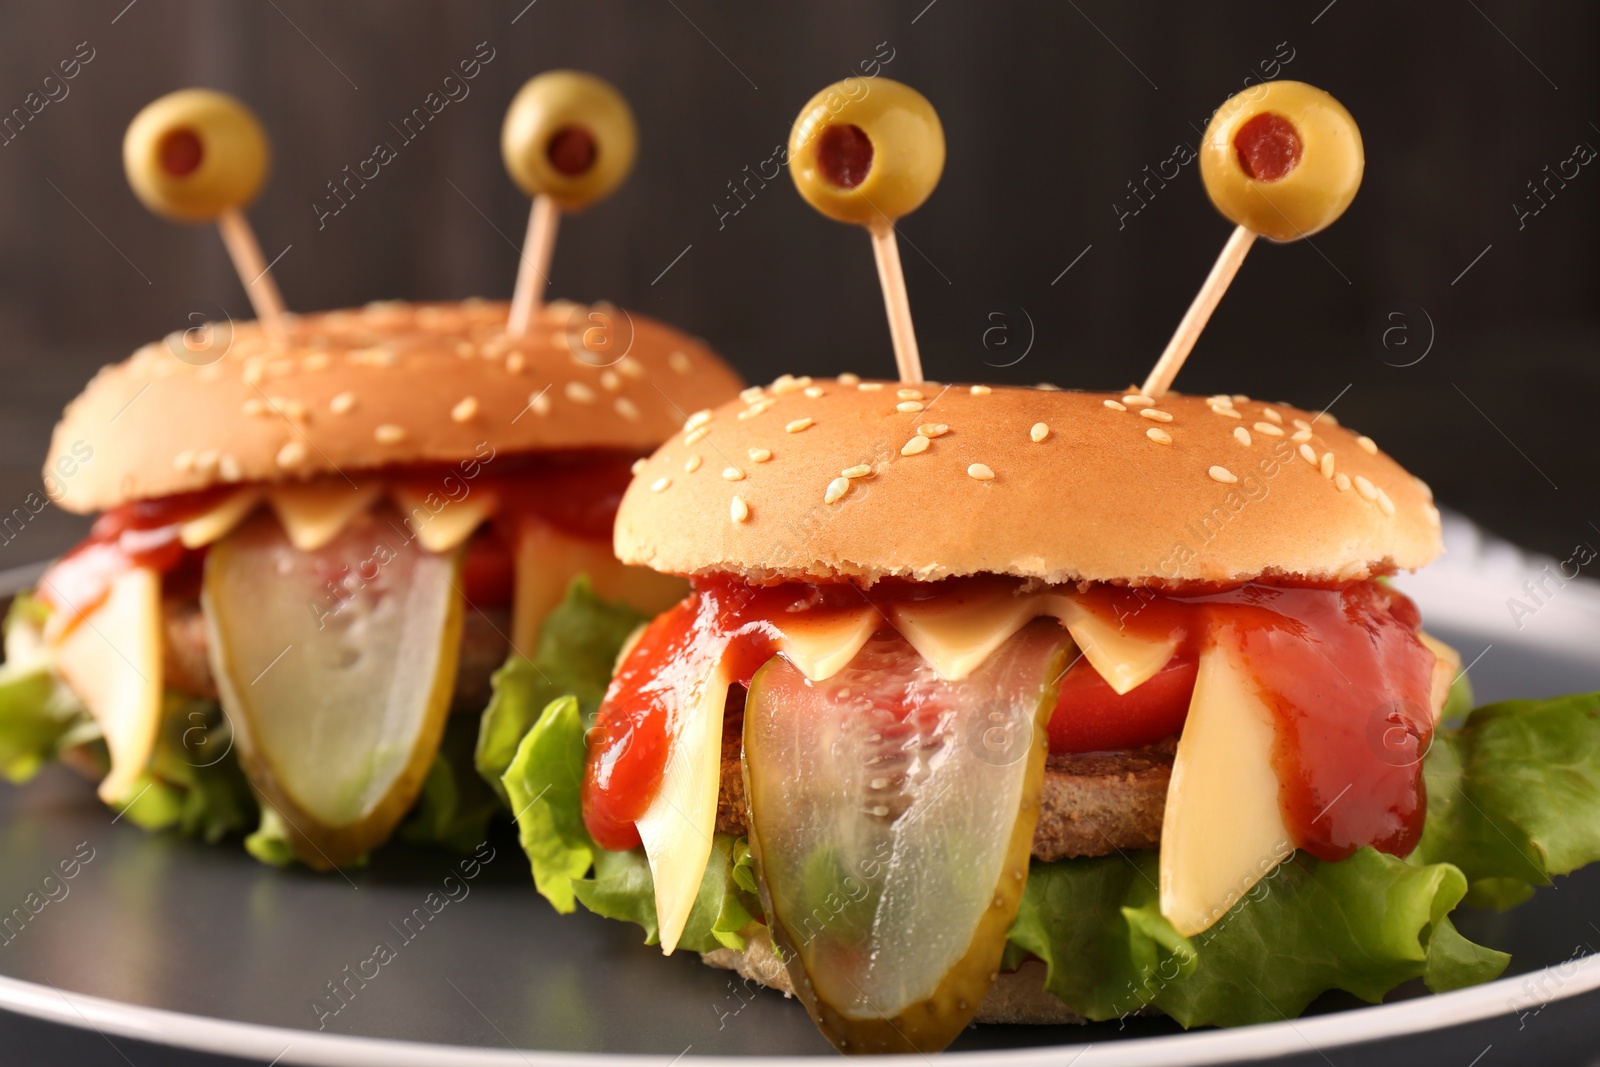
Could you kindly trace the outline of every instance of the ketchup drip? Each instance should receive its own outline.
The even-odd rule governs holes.
[[[1411,601],[1381,583],[1370,581],[1331,587],[1251,584],[1229,589],[1201,588],[1168,594],[1095,586],[1081,601],[1104,620],[1148,640],[1179,639],[1173,659],[1155,678],[1119,698],[1084,660],[1067,673],[1050,727],[1051,752],[1137,747],[1181,731],[1203,649],[1218,641],[1237,647],[1276,723],[1275,761],[1283,816],[1298,846],[1325,860],[1342,859],[1364,845],[1404,857],[1416,846],[1425,812],[1421,762],[1431,741],[1433,655],[1417,638],[1420,619]],[[614,851],[639,845],[633,822],[645,812],[660,786],[676,725],[678,694],[726,654],[730,676],[742,684],[773,654],[784,614],[938,595],[968,579],[939,583],[880,583],[867,594],[847,585],[753,587],[720,579],[699,582],[690,597],[651,623],[611,683],[592,734],[583,791],[584,821],[598,844]]]

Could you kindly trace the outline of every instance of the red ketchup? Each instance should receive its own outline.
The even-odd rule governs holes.
[[[1432,654],[1417,637],[1420,620],[1412,602],[1380,583],[1369,581],[1336,587],[1259,585],[1171,594],[1099,587],[1085,596],[1086,607],[1140,637],[1165,640],[1177,634],[1178,649],[1166,667],[1147,683],[1119,697],[1083,659],[1067,672],[1049,729],[1052,754],[1136,748],[1181,732],[1196,678],[1199,654],[1211,640],[1236,644],[1278,725],[1274,756],[1283,815],[1297,845],[1324,860],[1340,860],[1365,844],[1402,857],[1416,847],[1425,811],[1421,761],[1432,739]],[[721,580],[699,583],[689,598],[651,624],[612,681],[592,734],[582,797],[585,822],[598,844],[613,851],[639,845],[633,822],[645,812],[660,786],[673,733],[678,683],[702,675],[725,651],[737,658],[728,666],[735,681],[744,683],[775,650],[777,619],[809,603],[813,610],[861,604],[863,594],[849,586],[788,585],[759,589]],[[948,586],[884,584],[867,594],[872,601],[930,595]]]

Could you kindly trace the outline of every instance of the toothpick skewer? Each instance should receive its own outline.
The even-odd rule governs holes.
[[[1237,272],[1258,234],[1241,225],[1236,227],[1155,366],[1145,381],[1141,393],[1157,399],[1166,393]]]
[[[1157,399],[1167,392],[1258,235],[1284,243],[1318,233],[1341,215],[1356,194],[1365,167],[1359,129],[1347,111],[1328,93],[1297,81],[1273,81],[1232,96],[1216,112],[1201,141],[1200,170],[1209,197],[1221,213],[1236,225],[1224,248],[1142,388],[1142,394]]]
[[[637,133],[631,109],[615,88],[600,78],[574,71],[549,71],[525,82],[509,106],[501,130],[502,158],[513,181],[533,199],[507,323],[509,336],[526,336],[542,311],[561,214],[581,210],[611,194],[629,174],[636,151]]]
[[[225,208],[217,217],[217,223],[222,239],[263,330],[274,345],[286,343],[285,309],[280,293],[265,261],[253,230],[239,208]]]
[[[879,277],[887,312],[899,379],[905,383],[920,384],[923,380],[920,358],[896,236],[892,224],[869,227]]]
[[[549,196],[538,193],[533,200],[506,331],[513,336],[524,336],[542,308],[560,219],[560,210]]]

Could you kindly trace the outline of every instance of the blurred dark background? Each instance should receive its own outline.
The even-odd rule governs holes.
[[[5,129],[0,155],[0,500],[7,510],[34,488],[51,423],[92,372],[213,303],[246,318],[249,307],[212,228],[176,226],[145,213],[125,186],[118,153],[125,124],[151,98],[188,84],[227,89],[257,108],[274,142],[274,174],[251,215],[282,289],[291,308],[309,310],[386,299],[508,295],[528,205],[501,168],[497,136],[506,103],[527,76],[558,65],[592,70],[616,82],[637,109],[642,139],[638,167],[619,195],[562,226],[551,295],[617,301],[700,333],[754,381],[784,372],[893,371],[886,328],[866,237],[815,215],[768,163],[802,102],[828,81],[873,70],[919,87],[942,112],[950,158],[938,193],[902,225],[902,250],[928,376],[1118,389],[1144,376],[1228,235],[1191,164],[1168,182],[1175,150],[1194,147],[1212,109],[1251,78],[1305,79],[1338,95],[1361,124],[1369,166],[1350,212],[1310,244],[1256,247],[1178,382],[1186,392],[1241,392],[1336,412],[1430,481],[1441,499],[1498,532],[1565,558],[1579,541],[1598,542],[1593,418],[1600,380],[1600,167],[1588,163],[1600,141],[1600,7],[1575,2],[1308,0],[1269,4],[833,2],[781,5],[694,1],[481,3],[109,0],[0,7],[0,116],[48,89],[59,98]],[[392,128],[486,41],[494,58],[415,140],[404,144]],[[0,566],[22,564],[59,550],[83,522],[49,509],[0,548]],[[327,187],[386,140],[399,154],[335,216]],[[61,60],[93,53],[74,80],[44,84]]]

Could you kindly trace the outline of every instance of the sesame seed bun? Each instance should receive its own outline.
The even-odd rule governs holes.
[[[471,300],[460,304],[411,305],[397,302],[290,317],[288,347],[274,350],[255,321],[147,344],[125,362],[103,368],[67,410],[54,432],[44,473],[56,504],[80,513],[235,482],[276,482],[407,463],[460,460],[485,441],[506,452],[603,448],[648,452],[682,423],[685,413],[728,398],[742,383],[704,344],[644,315],[556,302],[547,305],[526,337],[506,337],[507,304]],[[593,314],[609,315],[610,351],[586,352],[582,340]]]
[[[1124,582],[1141,585],[1269,579],[1350,580],[1425,565],[1441,551],[1438,517],[1427,488],[1368,440],[1338,426],[1334,417],[1240,397],[1132,396],[1021,388],[859,382],[786,378],[696,417],[639,468],[618,512],[614,548],[623,561],[683,575],[734,574],[750,581],[907,578],[921,580],[992,572],[1051,582]]]

